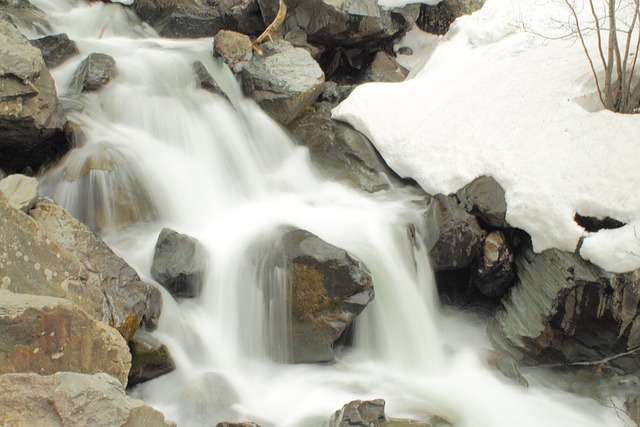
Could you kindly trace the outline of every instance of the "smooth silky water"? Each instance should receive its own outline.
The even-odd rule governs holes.
[[[23,28],[29,37],[66,32],[82,53],[52,71],[69,118],[76,130],[76,147],[59,166],[41,177],[42,191],[93,228],[148,281],[155,242],[163,226],[197,238],[209,251],[204,291],[198,299],[176,301],[163,290],[164,308],[155,336],[168,346],[178,368],[172,373],[136,387],[130,394],[156,407],[181,426],[214,426],[218,421],[251,420],[265,427],[318,427],[327,425],[331,414],[353,399],[385,398],[388,416],[419,418],[436,413],[462,427],[624,426],[617,412],[588,399],[541,386],[526,388],[513,385],[486,367],[484,349],[490,348],[481,320],[464,313],[441,314],[426,253],[409,231],[420,224],[420,196],[408,189],[396,189],[369,195],[320,178],[311,169],[307,151],[294,145],[286,134],[250,101],[243,98],[232,73],[211,58],[212,39],[184,40],[162,39],[119,4],[73,2],[68,0],[32,0],[47,16],[52,29]],[[283,301],[286,291],[282,272],[262,268],[260,261],[271,237],[282,226],[302,227],[359,258],[371,269],[376,297],[357,319],[353,347],[337,349],[336,363],[288,365],[272,361],[286,357],[288,317]],[[103,52],[115,57],[120,75],[98,93],[78,94],[72,75],[82,59],[90,52]],[[199,88],[191,64],[201,61],[233,102]]]

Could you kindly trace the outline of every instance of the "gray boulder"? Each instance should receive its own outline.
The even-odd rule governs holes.
[[[380,51],[375,54],[373,59],[368,66],[364,68],[359,79],[360,83],[371,82],[401,82],[408,76],[409,71],[397,62],[394,57],[383,51]]]
[[[253,53],[252,43],[249,37],[244,34],[227,30],[221,30],[214,36],[214,55],[219,57],[236,73],[241,72],[247,62],[251,60]]]
[[[57,427],[74,426],[111,427],[115,426],[164,427],[175,427],[175,423],[167,422],[162,413],[136,399],[129,398],[120,383],[112,377],[104,373],[93,375],[65,372],[61,372],[48,376],[41,376],[34,373],[0,375],[0,421],[7,426]]]
[[[478,257],[476,273],[475,284],[483,295],[494,298],[501,297],[514,284],[516,276],[515,271],[514,259],[512,251],[505,238],[502,232],[491,232],[482,240],[481,256]]]
[[[179,38],[197,38],[214,36],[219,30],[226,29],[252,35],[260,33],[264,28],[258,5],[255,0],[195,0],[187,1],[165,0],[137,0],[133,6],[137,14],[152,25],[162,37]]]
[[[441,427],[452,426],[442,418],[435,416],[430,416],[428,421],[421,421],[409,419],[401,419],[388,417],[385,412],[385,406],[386,402],[382,399],[376,399],[368,401],[356,400],[345,405],[342,409],[335,412],[330,419],[329,427]]]
[[[0,13],[0,88],[0,168],[9,173],[27,171],[37,171],[42,167],[55,161],[70,149],[70,144],[65,135],[64,128],[67,122],[57,96],[55,83],[46,67],[40,50],[32,46],[11,22],[2,18]]]
[[[200,295],[202,288],[206,265],[205,249],[197,240],[189,236],[178,233],[165,227],[160,233],[156,245],[151,271],[152,277],[165,287],[173,296],[191,298]]]
[[[51,69],[57,67],[69,58],[80,53],[74,41],[70,40],[66,34],[62,33],[53,35],[45,36],[41,38],[30,40],[31,44],[41,50],[46,66]]]
[[[290,43],[282,41],[271,43],[265,43],[261,46],[264,56],[254,56],[253,60],[246,65],[242,72],[242,84],[245,94],[255,100],[269,115],[282,124],[286,125],[299,115],[302,110],[312,104],[321,92],[324,81],[324,74],[319,65],[305,49],[293,47]]]
[[[517,258],[518,282],[502,300],[502,307],[497,311],[488,329],[491,338],[499,350],[526,364],[538,364],[542,363],[563,365],[580,364],[598,364],[617,368],[629,373],[636,373],[640,367],[640,355],[635,351],[640,345],[640,271],[621,274],[610,274],[583,260],[577,255],[552,249],[536,255],[529,250]]]
[[[74,75],[71,85],[81,92],[87,92],[96,91],[104,87],[116,77],[118,73],[115,60],[111,56],[101,53],[91,53],[82,62]]]
[[[507,208],[504,190],[493,177],[483,176],[476,179],[457,192],[456,195],[461,204],[466,208],[468,212],[484,221],[492,227],[505,228],[510,226],[506,221],[506,212]]]
[[[286,18],[279,30],[284,34],[296,28],[302,29],[308,36],[310,42],[315,45],[326,46],[346,46],[366,44],[372,46],[378,46],[400,35],[407,29],[408,25],[397,11],[390,11],[379,7],[376,0],[363,0],[357,1],[339,0],[335,1],[323,0],[316,1],[308,0],[290,0],[286,2],[288,10]],[[265,22],[272,22],[278,10],[278,0],[258,0]]]
[[[8,199],[9,203],[16,209],[20,210],[26,213],[35,206],[34,205],[39,196],[39,187],[37,179],[19,174],[14,174],[0,180],[0,192],[3,192]]]
[[[116,378],[126,387],[131,362],[131,357],[126,342],[116,330],[94,319],[70,301],[58,298],[13,293],[0,289],[0,374],[34,372],[44,375],[49,375],[60,371],[90,373],[106,372]]]
[[[421,6],[420,13],[416,23],[418,27],[425,31],[430,33],[442,35],[447,33],[451,25],[455,19],[461,16],[470,14],[480,9],[483,5],[485,0],[444,0],[435,6],[423,4]]]
[[[469,214],[465,209],[458,205],[455,197],[449,197],[442,195],[434,195],[429,202],[424,216],[425,220],[425,244],[435,271],[461,269],[469,266],[479,252],[483,233],[475,217]]]
[[[332,350],[333,344],[373,298],[374,294],[370,273],[364,265],[345,251],[326,242],[305,230],[291,229],[285,231],[275,248],[276,257],[274,266],[285,273],[289,289],[288,300],[291,316],[291,354],[286,362],[295,363],[327,362],[335,359]]]
[[[360,188],[368,192],[374,192],[390,188],[393,183],[399,183],[400,179],[386,164],[369,140],[363,135],[346,124],[331,119],[331,111],[332,105],[327,103],[317,103],[310,109],[301,113],[288,127],[295,137],[298,143],[308,148],[312,163],[316,166],[318,170],[330,179],[346,182],[355,187]]]
[[[131,354],[131,368],[128,378],[128,386],[131,387],[136,385],[153,379],[175,370],[175,364],[169,353],[167,347],[149,333],[139,329],[129,343],[129,347]]]

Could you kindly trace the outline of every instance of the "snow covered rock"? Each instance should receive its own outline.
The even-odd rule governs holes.
[[[39,185],[37,179],[18,174],[14,174],[0,180],[0,191],[4,193],[13,207],[27,213],[34,205],[39,196]]]
[[[32,46],[10,21],[0,15],[0,96],[0,168],[9,173],[27,171],[36,172],[43,166],[55,161],[71,147],[65,135],[64,130],[66,119],[56,93],[55,83],[46,67],[40,50]]]
[[[622,274],[608,273],[573,254],[552,249],[535,255],[530,249],[517,258],[518,281],[502,301],[502,306],[496,313],[488,329],[491,338],[500,350],[527,364],[554,363],[563,364],[582,363],[586,362],[596,364],[607,359],[607,364],[634,374],[640,367],[640,355],[634,351],[640,344],[640,270]]]
[[[99,90],[105,86],[118,75],[118,72],[115,60],[111,56],[101,53],[90,53],[87,57],[80,65],[74,76],[72,84],[78,91],[87,92]]]
[[[204,255],[205,249],[196,239],[164,227],[159,234],[155,249],[151,271],[152,277],[165,287],[174,297],[197,297],[201,292],[206,268]]]
[[[394,180],[400,181],[394,172],[386,165],[368,139],[348,125],[331,119],[331,105],[326,103],[318,103],[313,105],[313,111],[309,110],[301,113],[288,127],[295,136],[300,144],[308,148],[311,160],[320,172],[332,179],[345,182],[369,192],[373,192],[389,188]]]
[[[318,64],[305,49],[293,47],[290,43],[283,41],[261,44],[264,56],[254,56],[253,60],[246,65],[242,72],[242,84],[244,92],[253,99],[274,119],[284,125],[289,123],[302,112],[304,108],[310,105],[315,101],[322,89],[324,81],[324,73]]]
[[[41,38],[29,40],[31,44],[41,50],[46,66],[51,69],[57,67],[69,58],[80,53],[74,41],[70,40],[67,34],[62,33],[53,35],[45,36]]]
[[[0,366],[0,373],[36,372],[47,376],[62,371],[87,373],[91,374],[105,372],[118,379],[124,387],[127,383],[127,378],[131,364],[131,356],[125,340],[116,330],[92,318],[80,308],[66,299],[13,293],[4,290],[0,290]]]
[[[50,427],[79,426],[107,427],[118,426],[138,426],[175,427],[174,423],[165,421],[163,414],[149,406],[140,400],[129,398],[120,383],[112,377],[104,373],[93,375],[65,372],[61,372],[48,376],[41,376],[34,373],[0,375],[0,419],[6,426],[46,426]]]
[[[425,242],[433,267],[435,271],[461,269],[469,266],[479,253],[483,232],[476,219],[463,208],[459,206],[455,197],[440,195],[435,195],[430,199],[424,216],[426,228]]]

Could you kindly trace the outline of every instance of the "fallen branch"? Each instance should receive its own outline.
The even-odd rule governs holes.
[[[279,0],[279,8],[277,13],[273,21],[267,27],[253,42],[253,48],[258,54],[262,55],[262,51],[256,46],[261,43],[268,37],[273,42],[272,36],[274,32],[278,29],[283,22],[285,18],[287,11],[287,7],[284,0]]]

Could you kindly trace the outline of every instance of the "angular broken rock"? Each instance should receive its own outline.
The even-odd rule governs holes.
[[[104,87],[116,77],[118,73],[115,60],[109,55],[101,53],[91,53],[83,60],[75,74],[71,85],[81,92],[87,92],[96,91]]]
[[[39,185],[37,179],[19,174],[14,174],[0,180],[0,191],[4,192],[10,203],[13,207],[26,213],[33,207],[39,196]]]
[[[69,58],[80,53],[74,41],[70,40],[67,34],[62,33],[53,35],[45,36],[41,38],[30,40],[30,43],[41,50],[46,66],[51,69],[57,67]]]
[[[310,106],[316,99],[322,90],[324,81],[324,73],[318,64],[305,49],[293,47],[290,43],[282,41],[265,43],[261,47],[264,56],[256,55],[244,68],[242,72],[242,84],[245,94],[253,99],[274,119],[284,125],[288,124],[300,114],[304,108]]]

